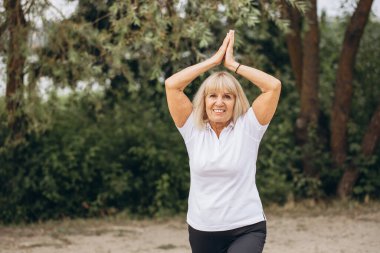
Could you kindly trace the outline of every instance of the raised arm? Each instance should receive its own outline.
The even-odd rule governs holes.
[[[184,89],[196,78],[203,73],[212,68],[220,64],[223,60],[227,47],[230,37],[230,33],[228,33],[225,38],[222,45],[216,53],[210,58],[202,62],[192,66],[186,68],[176,73],[167,79],[165,81],[165,85],[168,104],[169,110],[172,117],[177,127],[182,127],[185,123],[187,119],[190,115],[192,111],[192,104],[190,100],[184,92]]]
[[[269,123],[274,115],[277,107],[280,95],[281,89],[281,82],[276,78],[264,72],[249,66],[242,65],[235,61],[233,55],[234,32],[232,32],[229,44],[226,53],[224,65],[230,70],[235,72],[240,75],[244,77],[260,88],[262,93],[253,101],[252,106],[254,112],[260,124],[265,125]]]

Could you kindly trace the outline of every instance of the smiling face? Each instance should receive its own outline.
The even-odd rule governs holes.
[[[222,123],[227,124],[232,118],[234,109],[235,101],[235,97],[232,93],[225,89],[218,91],[212,91],[206,94],[205,99],[205,105],[206,113],[210,123]]]
[[[221,72],[215,72],[206,79],[199,88],[193,100],[193,108],[195,123],[198,129],[205,129],[205,128],[209,122],[213,129],[218,131],[224,128],[231,122],[236,123],[236,120],[247,111],[250,105],[238,80],[228,72],[223,71]]]

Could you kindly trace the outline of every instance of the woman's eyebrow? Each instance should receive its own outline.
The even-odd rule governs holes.
[[[207,95],[216,94],[221,92],[213,91],[212,92],[208,92]],[[233,93],[227,92],[225,93],[221,93],[224,95],[233,95]]]

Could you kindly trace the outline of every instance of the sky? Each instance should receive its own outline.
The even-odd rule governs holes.
[[[338,16],[346,11],[352,13],[356,4],[356,0],[317,0],[317,5],[319,16],[324,9],[328,16]],[[53,19],[57,20],[62,19],[62,15],[58,13],[55,9],[57,9],[67,18],[74,12],[77,5],[78,1],[73,1],[68,3],[66,0],[50,0],[55,7],[47,10],[46,15],[49,19]],[[0,56],[0,96],[3,96],[5,92],[5,67]],[[374,0],[372,7],[372,11],[380,20],[380,0]],[[46,84],[41,84],[40,87],[45,87],[49,86]]]
[[[344,9],[348,10],[351,14],[353,12],[354,8],[356,5],[356,0],[317,0],[317,6],[319,15],[324,8],[327,12],[327,15],[332,16],[340,16],[338,15],[342,13],[342,2],[349,2],[345,4],[343,4]],[[373,4],[372,5],[372,11],[379,19],[380,17],[380,0],[374,0]]]

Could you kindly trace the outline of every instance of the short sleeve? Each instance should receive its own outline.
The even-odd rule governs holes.
[[[269,123],[265,125],[260,124],[254,112],[252,107],[250,107],[244,116],[244,123],[246,131],[248,131],[248,134],[256,140],[260,142],[262,138],[270,123]]]
[[[177,127],[177,128],[181,134],[186,144],[191,138],[192,138],[194,134],[194,130],[195,126],[193,112],[192,112],[187,119],[185,123],[182,127]]]

